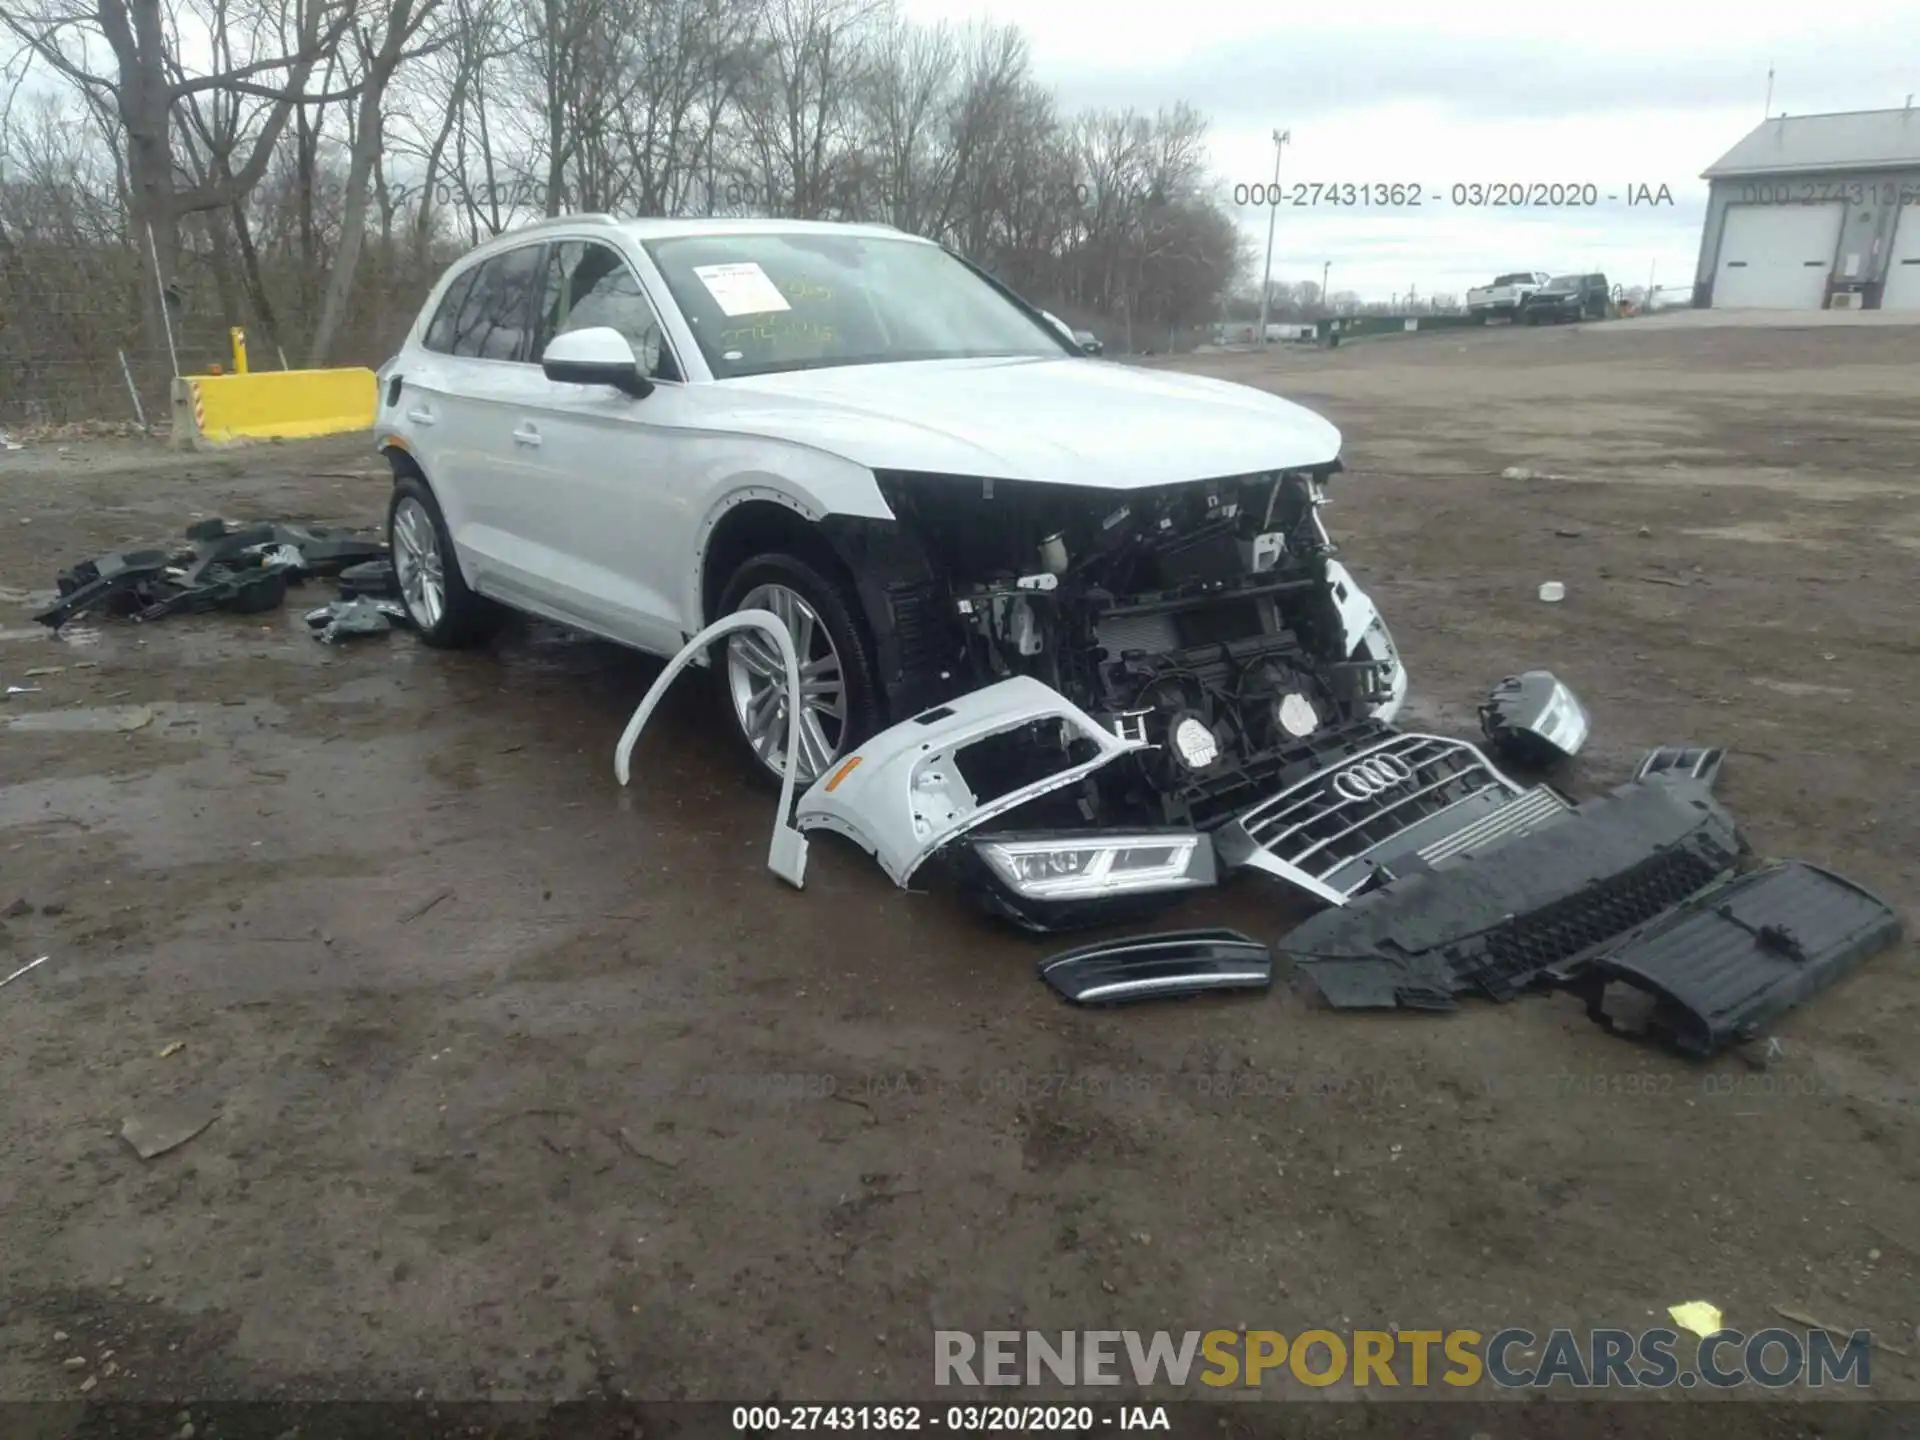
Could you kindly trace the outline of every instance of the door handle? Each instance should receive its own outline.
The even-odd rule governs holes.
[[[537,429],[530,424],[524,423],[512,432],[512,438],[518,444],[531,447],[538,447],[541,443],[541,437]]]
[[[407,412],[407,418],[414,423],[422,425],[433,425],[437,419],[430,410],[423,407],[414,407]]]

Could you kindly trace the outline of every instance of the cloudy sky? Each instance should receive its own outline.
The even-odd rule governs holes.
[[[1316,280],[1331,261],[1330,288],[1382,299],[1407,292],[1460,294],[1505,269],[1601,270],[1623,284],[1691,284],[1707,188],[1697,176],[1764,118],[1770,64],[1775,71],[1772,114],[1898,108],[1920,87],[1920,7],[1911,0],[1856,0],[1843,7],[1610,0],[1605,4],[1402,3],[1398,0],[1358,0],[1311,8],[1265,0],[1182,0],[1179,4],[1108,0],[902,0],[905,12],[921,20],[988,18],[1018,23],[1032,41],[1037,69],[1066,104],[1152,109],[1184,99],[1211,117],[1213,160],[1224,189],[1272,181],[1275,127],[1292,132],[1282,154],[1283,204],[1276,215],[1273,270],[1276,278]],[[1597,187],[1598,205],[1563,209],[1491,209],[1451,204],[1452,186],[1509,181]],[[1421,184],[1421,207],[1293,206],[1291,186],[1316,182]],[[1628,206],[1627,196],[1640,185],[1669,188],[1673,205]],[[1258,263],[1266,242],[1267,210],[1242,211]]]

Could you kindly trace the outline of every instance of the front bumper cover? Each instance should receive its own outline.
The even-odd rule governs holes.
[[[960,836],[1029,801],[1075,783],[1124,754],[1147,748],[1146,741],[1120,738],[1052,688],[1031,677],[1015,677],[958,697],[879,733],[814,783],[800,800],[795,821],[801,832],[824,830],[843,835],[873,855],[894,883],[904,887],[929,858]],[[964,773],[965,751],[998,735],[1051,722],[1059,725],[1060,763],[1043,777],[997,795],[978,795]]]

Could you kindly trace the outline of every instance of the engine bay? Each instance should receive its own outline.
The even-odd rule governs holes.
[[[926,475],[881,475],[883,494],[932,572],[923,611],[943,618],[929,652],[955,690],[971,690],[1019,675],[1041,680],[1141,750],[1097,777],[1098,797],[1082,815],[1207,827],[1268,787],[1303,741],[1368,718],[1391,694],[1391,666],[1353,655],[1353,641],[1340,604],[1347,583],[1319,514],[1336,464],[1314,472],[1275,472],[1128,491]],[[1019,765],[1023,746],[1001,745],[1008,765]]]

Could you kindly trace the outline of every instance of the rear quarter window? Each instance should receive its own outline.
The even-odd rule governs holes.
[[[422,340],[423,348],[440,353],[452,353],[458,314],[472,285],[478,267],[473,267],[457,277],[447,288],[427,328]]]
[[[465,357],[505,361],[524,360],[529,350],[535,301],[541,278],[542,244],[530,244],[491,257],[474,269],[471,282],[456,312],[451,339],[451,353]]]

